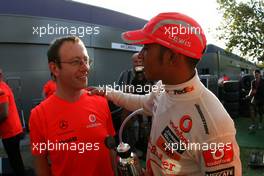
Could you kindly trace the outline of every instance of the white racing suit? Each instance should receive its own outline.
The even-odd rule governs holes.
[[[161,81],[157,83],[150,94],[144,95],[138,95],[126,94],[119,91],[113,91],[113,89],[107,89],[107,98],[119,106],[122,106],[131,111],[138,109],[143,107],[146,113],[153,116],[151,131],[148,147],[146,165],[146,174],[158,176],[162,175],[191,176],[242,176],[240,157],[239,159],[239,148],[235,138],[236,132],[233,121],[220,102],[215,95],[208,90],[200,81],[197,73],[192,79],[184,83],[177,85],[162,85]]]

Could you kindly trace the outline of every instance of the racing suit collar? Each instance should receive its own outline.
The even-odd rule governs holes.
[[[165,92],[170,95],[175,96],[192,96],[196,94],[200,94],[203,85],[200,81],[199,77],[198,76],[197,70],[195,70],[195,75],[188,81],[180,84],[174,85],[164,85]]]

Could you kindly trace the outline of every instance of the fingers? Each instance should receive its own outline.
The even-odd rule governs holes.
[[[105,96],[106,92],[107,91],[103,88],[97,87],[90,87],[88,91],[89,96],[90,95],[94,95]]]

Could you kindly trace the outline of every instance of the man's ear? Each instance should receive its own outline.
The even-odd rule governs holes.
[[[49,68],[52,74],[56,77],[57,77],[59,73],[58,70],[59,69],[57,64],[53,63],[55,62],[51,62],[47,65],[49,65]]]
[[[186,61],[186,60],[185,56],[179,53],[176,53],[172,52],[171,59],[171,63],[173,66],[177,65],[175,66],[179,66],[179,64]]]
[[[165,63],[169,65],[171,65],[174,58],[173,57],[174,54],[171,50],[167,49],[166,49],[163,54],[163,63]]]

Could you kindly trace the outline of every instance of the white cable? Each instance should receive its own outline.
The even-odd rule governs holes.
[[[127,122],[133,117],[138,114],[143,114],[144,111],[142,107],[141,109],[139,109],[130,114],[128,117],[126,117],[121,126],[119,132],[119,142],[122,143],[122,137],[123,129]]]

